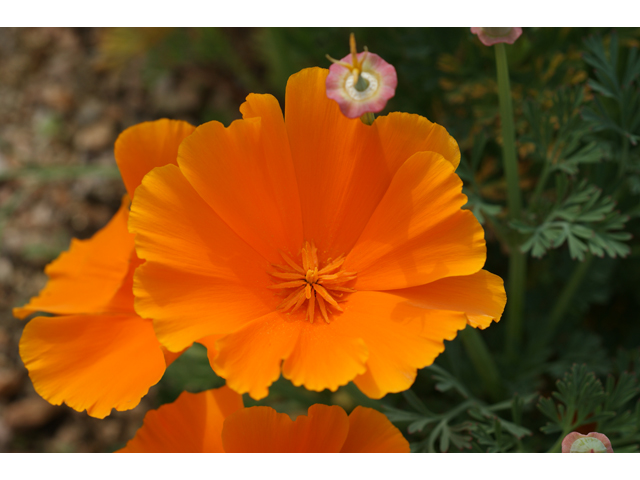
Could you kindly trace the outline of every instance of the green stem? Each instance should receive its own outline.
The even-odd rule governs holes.
[[[561,448],[562,442],[566,434],[562,434],[551,448],[549,449],[547,453],[559,453]]]
[[[367,125],[371,125],[375,119],[375,115],[371,112],[367,112],[363,114],[362,114],[360,118],[363,123]]]
[[[507,325],[506,350],[509,357],[514,358],[517,354],[521,346],[523,333],[523,317],[526,276],[526,255],[521,252],[517,246],[511,246],[509,265],[509,272],[507,288],[507,300],[506,311]]]
[[[627,137],[623,135],[622,139],[623,143],[620,162],[619,165],[618,176],[621,178],[626,170],[626,167],[628,163],[629,155],[629,149],[630,143]]]
[[[552,447],[548,451],[547,453],[560,453],[561,449],[562,442],[569,433],[574,430],[573,417],[574,417],[575,409],[569,405],[567,408],[566,415],[564,416],[565,420],[563,423],[562,433]]]
[[[502,42],[495,45],[500,115],[501,119],[503,164],[507,186],[507,204],[509,211],[509,218],[513,220],[521,217],[522,206],[518,175],[517,157],[516,153],[514,120],[509,76],[505,46]],[[526,279],[526,257],[519,249],[519,243],[518,236],[513,236],[510,242],[509,276],[507,290],[508,299],[507,308],[507,352],[512,359],[519,349],[522,341],[525,279]]]
[[[566,313],[571,301],[583,280],[588,270],[593,259],[592,253],[587,253],[583,262],[578,262],[568,282],[564,287],[557,300],[549,316],[548,325],[546,329],[546,339],[550,338],[555,332]]]
[[[459,333],[466,351],[474,367],[481,378],[489,393],[493,399],[500,399],[502,390],[499,372],[492,356],[479,332],[474,328],[469,325]]]
[[[545,160],[543,169],[530,200],[529,204],[533,205],[537,203],[540,197],[547,182],[549,174],[550,174],[549,161]]]
[[[516,219],[520,217],[521,211],[521,195],[519,186],[517,158],[516,153],[514,120],[510,84],[505,46],[503,42],[495,45],[499,101],[503,146],[503,164],[507,185],[507,202],[509,210],[509,215],[511,219]]]

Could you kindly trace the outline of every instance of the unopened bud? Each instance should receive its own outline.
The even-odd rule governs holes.
[[[513,44],[518,37],[522,34],[522,27],[471,27],[471,33],[478,35],[479,40],[485,45],[490,46],[499,43],[504,43]]]

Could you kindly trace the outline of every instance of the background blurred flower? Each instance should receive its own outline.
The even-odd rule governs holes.
[[[572,432],[565,437],[562,443],[562,453],[614,453],[609,439],[603,434],[595,432],[592,432],[587,435],[583,435],[577,432]]]
[[[333,63],[330,68],[330,72],[326,80],[326,91],[327,97],[338,102],[341,112],[349,118],[357,118],[366,113],[382,111],[388,100],[394,96],[397,83],[397,76],[395,68],[377,55],[366,50],[358,54],[356,49],[355,38],[353,32],[350,37],[350,46],[351,52],[340,61],[327,56]]]
[[[480,40],[484,45],[489,46],[499,43],[513,44],[518,37],[522,34],[522,27],[471,27],[471,32],[477,35]]]
[[[40,294],[23,307],[15,308],[14,315],[20,319],[37,312],[47,312],[61,315],[56,317],[35,317],[25,327],[20,343],[20,354],[37,392],[49,402],[58,405],[63,402],[78,411],[86,410],[89,415],[104,419],[112,410],[127,410],[136,406],[151,386],[159,381],[168,365],[180,354],[163,349],[155,336],[151,321],[140,317],[134,312],[133,272],[141,263],[134,251],[134,235],[127,231],[130,199],[126,195],[118,212],[105,227],[88,240],[72,240],[70,249],[45,268],[49,281]],[[178,145],[195,128],[185,122],[160,120],[137,125],[124,131],[116,141],[115,154],[129,196],[133,196],[135,189],[146,172],[155,166],[176,163]]]
[[[268,394],[268,387],[282,374],[296,385],[319,391],[327,388],[333,391],[352,380],[371,398],[409,389],[419,368],[429,365],[466,323],[483,329],[501,316],[506,300],[502,279],[481,269],[486,259],[484,232],[471,212],[460,208],[467,201],[455,169],[461,159],[457,145],[444,128],[416,115],[396,113],[377,118],[372,127],[345,117],[325,94],[326,70],[314,68],[292,75],[287,86],[285,120],[274,96],[250,94],[241,108],[244,118],[226,128],[217,121],[202,125],[180,145],[178,164],[154,169],[145,177],[132,204],[130,227],[136,234],[136,252],[147,262],[136,271],[134,285],[137,313],[153,320],[158,339],[169,349],[178,352],[196,340],[207,346],[213,369],[234,390],[260,400]]]
[[[372,409],[358,406],[348,417],[342,407],[317,404],[310,407],[306,416],[299,416],[293,422],[287,414],[278,413],[271,407],[243,408],[242,397],[226,387],[194,394],[185,392],[174,402],[147,413],[143,425],[120,453],[146,452],[219,453],[290,453],[297,452],[320,453],[384,453],[388,452],[409,453],[409,443],[382,413]]]

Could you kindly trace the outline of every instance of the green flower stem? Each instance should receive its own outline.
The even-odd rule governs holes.
[[[526,255],[521,252],[517,246],[512,246],[511,249],[509,263],[509,272],[507,288],[507,294],[506,317],[508,321],[506,325],[507,333],[507,341],[506,350],[509,357],[513,359],[519,350],[522,341],[523,327],[523,321],[524,299],[526,276]]]
[[[367,125],[371,125],[375,119],[375,115],[371,112],[367,112],[363,114],[362,114],[360,118],[363,123]]]
[[[548,179],[551,170],[549,166],[549,161],[545,160],[544,166],[533,193],[530,199],[529,205],[533,205],[537,203],[543,191]]]
[[[553,446],[549,449],[547,453],[560,453],[562,442],[567,434],[570,432],[566,433],[563,432],[563,433],[558,439]]]
[[[556,332],[557,329],[564,318],[572,300],[588,271],[594,257],[591,253],[587,253],[583,262],[577,262],[571,275],[557,299],[549,315],[548,320],[543,333],[532,346],[532,350],[538,350],[545,347]]]
[[[465,349],[471,361],[479,376],[482,378],[483,382],[492,398],[496,400],[501,398],[502,388],[499,372],[492,356],[479,332],[468,324],[467,327],[459,333]]]
[[[566,419],[563,425],[562,433],[552,447],[548,451],[547,453],[560,453],[563,440],[568,434],[574,430],[573,419],[575,411],[572,406],[568,406],[565,418]]]
[[[626,167],[628,163],[629,157],[629,151],[630,143],[627,137],[623,135],[622,140],[622,149],[621,156],[618,173],[619,178],[622,178],[626,170]]]
[[[499,103],[501,120],[503,164],[507,186],[507,204],[509,212],[509,218],[513,220],[520,218],[522,209],[521,194],[519,186],[517,159],[515,141],[515,132],[512,102],[506,52],[504,43],[495,44]],[[526,257],[519,249],[519,237],[513,236],[510,242],[510,249],[509,274],[507,289],[508,300],[507,307],[507,340],[506,351],[512,359],[519,349],[522,342],[525,278],[526,280]]]
[[[522,205],[519,185],[517,160],[515,142],[515,135],[514,120],[510,84],[507,61],[506,52],[504,43],[495,44],[499,101],[503,147],[503,164],[507,185],[507,202],[509,210],[509,215],[511,219],[516,219],[520,217]]]
[[[584,277],[587,273],[593,259],[592,253],[587,253],[583,262],[578,262],[568,282],[564,287],[557,300],[549,316],[548,325],[545,330],[547,339],[553,335],[564,317],[572,299],[582,282]]]

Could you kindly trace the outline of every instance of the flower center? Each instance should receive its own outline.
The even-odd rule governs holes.
[[[576,440],[572,445],[570,449],[570,453],[606,453],[606,448],[602,441],[596,438],[590,437],[584,437]]]
[[[272,265],[279,270],[268,273],[280,282],[268,288],[277,289],[292,290],[277,308],[283,311],[291,313],[295,312],[307,301],[306,319],[312,323],[315,318],[315,308],[316,302],[322,316],[326,322],[330,323],[329,314],[332,309],[339,312],[343,311],[339,304],[345,293],[354,293],[355,289],[344,286],[344,284],[356,278],[356,273],[344,271],[341,267],[345,260],[343,255],[334,260],[329,259],[326,265],[320,269],[317,254],[317,249],[313,243],[306,242],[301,250],[302,267],[283,252],[279,252],[287,265]]]
[[[365,100],[371,97],[378,90],[378,81],[375,76],[368,72],[360,72],[358,78],[356,79],[356,75],[349,75],[346,80],[345,84],[345,88],[348,95],[355,100]],[[362,82],[363,79],[366,83]]]

